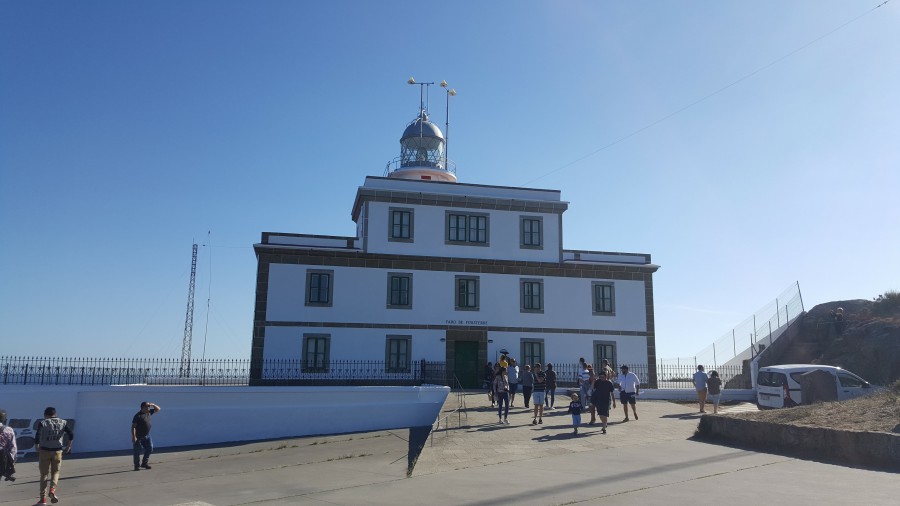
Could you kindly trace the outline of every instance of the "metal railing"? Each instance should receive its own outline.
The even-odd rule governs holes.
[[[676,389],[693,388],[692,377],[697,367],[691,363],[677,365],[660,363],[656,365],[657,389]],[[557,375],[557,388],[578,388],[578,376],[582,369],[578,363],[554,363],[553,368]],[[621,372],[619,368],[623,365],[628,365],[629,371],[635,373],[641,381],[641,388],[648,388],[651,383],[650,370],[647,364],[627,363],[629,364],[610,364],[617,375]],[[715,368],[707,366],[706,371],[716,370],[723,382],[723,387],[729,387],[729,381],[742,375],[742,365],[721,365]],[[598,371],[598,367],[594,365],[594,371]],[[614,383],[616,378],[611,378]]]
[[[761,351],[760,345],[766,347],[776,340],[792,321],[804,311],[802,296],[798,282],[795,282],[778,296],[710,345],[699,351],[693,356],[661,359],[660,364],[674,365],[679,366],[689,364],[706,366],[707,370],[725,365],[739,365],[743,360],[752,358]]]
[[[398,368],[388,366],[385,361],[337,360],[311,368],[302,360],[280,360],[220,359],[192,360],[188,365],[178,359],[103,358],[5,357],[0,357],[0,384],[41,385],[112,385],[135,384],[161,385],[395,385],[448,384],[445,362],[411,361],[408,367]]]

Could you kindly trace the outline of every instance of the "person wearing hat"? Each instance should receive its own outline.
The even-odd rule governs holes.
[[[621,373],[618,377],[618,382],[620,390],[620,399],[625,415],[624,421],[629,421],[628,410],[628,405],[631,405],[633,415],[635,420],[639,420],[636,411],[636,397],[639,393],[640,381],[636,374],[630,371],[626,364],[621,367]]]
[[[153,450],[153,444],[150,436],[151,424],[151,416],[162,410],[159,406],[151,402],[143,401],[140,406],[140,411],[134,415],[131,429],[133,445],[133,458],[134,470],[138,471],[142,468],[150,470],[149,458]],[[143,449],[143,461],[140,460],[142,447]]]

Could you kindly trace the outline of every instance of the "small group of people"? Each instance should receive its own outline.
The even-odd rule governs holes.
[[[68,420],[59,418],[56,408],[51,406],[44,409],[43,418],[36,426],[35,439],[35,449],[38,455],[38,467],[40,475],[39,501],[35,505],[46,505],[48,497],[51,503],[58,503],[60,499],[57,490],[63,454],[71,454],[74,432]],[[162,409],[152,402],[141,402],[140,411],[133,416],[131,428],[134,470],[150,469],[149,460],[153,448],[150,432],[151,426],[150,417]],[[0,408],[0,476],[10,481],[15,481],[15,463],[18,450],[14,430],[7,425],[7,413]],[[141,462],[141,450],[144,456]]]
[[[509,424],[508,418],[509,408],[514,406],[515,397],[520,382],[522,386],[522,393],[525,408],[530,408],[533,402],[533,425],[543,424],[544,408],[552,409],[555,400],[556,374],[553,370],[552,364],[548,363],[545,371],[542,364],[525,365],[521,371],[516,360],[503,353],[495,366],[488,362],[485,372],[485,382],[489,390],[488,394],[492,407],[497,406],[498,412],[498,423]]]
[[[598,416],[602,425],[601,433],[605,434],[610,413],[610,406],[616,408],[615,390],[619,389],[619,400],[623,408],[626,422],[630,420],[628,408],[630,404],[632,416],[637,420],[636,399],[640,389],[640,381],[636,374],[630,371],[627,365],[621,365],[621,374],[616,376],[607,358],[602,360],[599,370],[596,375],[592,364],[587,364],[583,356],[579,361],[579,370],[577,377],[580,394],[574,393],[569,407],[575,434],[581,422],[581,413],[589,409],[591,416],[590,425],[596,423]]]
[[[543,424],[544,409],[554,409],[557,376],[551,363],[546,364],[546,371],[540,362],[520,369],[516,360],[503,353],[496,364],[487,363],[485,367],[484,385],[487,389],[492,408],[497,406],[498,424],[508,424],[509,407],[515,407],[515,397],[520,384],[526,409],[534,402],[532,425]],[[611,408],[616,408],[616,389],[624,411],[626,422],[630,420],[628,408],[631,407],[631,414],[637,421],[636,400],[640,387],[640,381],[636,374],[630,371],[627,365],[621,366],[621,374],[617,376],[607,360],[603,359],[597,375],[592,366],[581,358],[577,379],[580,393],[573,393],[568,411],[572,416],[573,430],[577,433],[582,413],[589,410],[591,415],[590,425],[601,422],[601,433],[606,433]]]
[[[707,374],[703,365],[698,365],[697,370],[693,375],[692,380],[697,393],[699,408],[699,413],[706,413],[705,408],[707,403],[713,404],[713,414],[717,413],[721,394],[722,381],[719,376],[718,372],[714,370]]]

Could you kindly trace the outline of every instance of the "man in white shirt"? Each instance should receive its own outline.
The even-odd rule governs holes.
[[[629,421],[628,410],[629,403],[635,420],[639,420],[636,411],[636,397],[639,393],[640,381],[636,374],[629,371],[628,366],[624,365],[621,368],[621,373],[618,377],[617,381],[620,387],[620,399],[625,415],[624,421]]]

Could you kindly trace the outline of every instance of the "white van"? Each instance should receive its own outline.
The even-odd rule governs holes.
[[[760,409],[791,407],[802,403],[801,394],[801,387],[797,378],[804,373],[817,370],[828,372],[833,376],[836,383],[838,401],[867,395],[875,391],[869,383],[855,374],[834,366],[808,364],[792,364],[762,367],[758,370],[757,381],[757,403]]]

